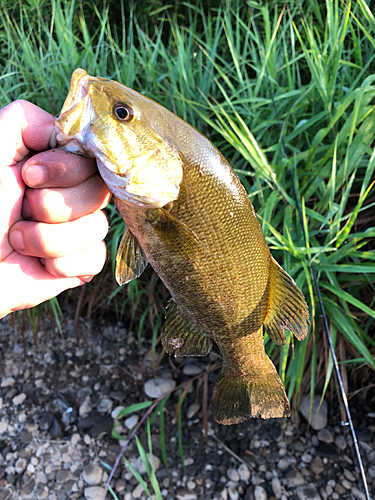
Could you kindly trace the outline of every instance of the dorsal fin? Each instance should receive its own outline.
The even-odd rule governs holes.
[[[302,293],[293,280],[271,256],[270,277],[270,294],[268,311],[264,323],[268,334],[273,341],[279,345],[286,345],[286,339],[284,333],[285,330],[290,330],[298,340],[304,339],[307,335],[309,320],[308,306]]]

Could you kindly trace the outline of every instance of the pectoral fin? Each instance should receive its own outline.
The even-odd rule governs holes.
[[[127,283],[141,275],[147,265],[147,261],[138,242],[131,232],[126,228],[118,249],[116,259],[116,280],[119,285]]]
[[[175,302],[172,299],[167,306],[167,314],[161,337],[162,344],[167,353],[182,357],[193,356],[204,356],[208,354],[212,347],[212,340],[203,332],[190,321],[179,309]]]
[[[194,232],[186,225],[163,208],[157,209],[150,209],[146,211],[147,220],[151,225],[162,241],[174,252],[190,254],[198,252],[203,249],[203,246]]]
[[[268,334],[273,341],[279,345],[286,345],[286,339],[284,333],[285,330],[290,330],[298,340],[304,339],[307,335],[309,320],[308,306],[302,293],[293,280],[281,267],[273,258],[271,258],[270,275],[270,295],[268,312],[264,322]]]

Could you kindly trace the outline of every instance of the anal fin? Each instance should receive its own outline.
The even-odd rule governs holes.
[[[146,267],[147,265],[147,261],[138,242],[128,228],[126,228],[118,249],[116,259],[116,280],[120,286],[140,276]]]
[[[307,335],[309,320],[308,306],[302,293],[293,280],[281,267],[273,258],[271,258],[270,275],[270,295],[268,312],[264,322],[265,327],[270,338],[278,345],[286,345],[286,339],[284,333],[285,330],[290,330],[298,340],[303,340]]]
[[[163,328],[161,338],[162,344],[167,353],[182,357],[193,356],[204,356],[208,354],[212,347],[212,340],[207,335],[191,322],[179,309],[175,302],[172,300],[168,303],[167,310],[166,320]]]

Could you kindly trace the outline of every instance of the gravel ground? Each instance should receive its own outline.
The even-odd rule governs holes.
[[[59,499],[102,500],[105,485],[110,471],[105,464],[113,465],[121,448],[119,442],[111,436],[113,417],[120,408],[149,399],[145,393],[145,383],[157,377],[158,384],[178,384],[215,365],[218,357],[215,351],[206,358],[171,360],[164,356],[155,374],[151,369],[149,345],[144,341],[140,352],[135,334],[127,331],[124,326],[100,319],[89,331],[84,321],[80,323],[84,339],[77,343],[73,333],[73,321],[66,312],[62,335],[56,334],[46,318],[35,348],[31,332],[26,332],[24,343],[18,331],[13,331],[9,318],[0,320],[0,500],[17,499]],[[257,419],[235,426],[220,426],[208,417],[208,440],[204,438],[202,412],[203,377],[194,381],[182,407],[183,450],[187,475],[184,474],[179,454],[175,413],[178,396],[174,392],[165,407],[165,421],[169,477],[162,461],[157,421],[152,424],[153,459],[163,499],[231,499],[266,500],[365,499],[351,445],[352,441],[347,428],[340,425],[340,414],[336,398],[324,405],[322,418],[314,431],[302,416],[295,415],[284,425],[278,420],[261,421]],[[375,499],[375,393],[368,391],[351,400],[351,408],[371,494]],[[111,484],[119,500],[148,497],[123,462],[116,471]],[[133,440],[125,453],[127,459],[147,480]],[[138,418],[134,413],[119,430],[125,434]],[[217,372],[208,375],[208,394],[210,399]],[[108,493],[106,499],[114,498]]]

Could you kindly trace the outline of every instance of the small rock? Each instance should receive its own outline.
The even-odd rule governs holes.
[[[130,430],[136,425],[137,425],[139,420],[139,416],[137,415],[133,415],[129,417],[124,421],[124,425]]]
[[[193,376],[197,375],[203,371],[202,367],[198,366],[193,363],[188,363],[184,365],[183,369],[183,373],[186,375]]]
[[[232,481],[237,482],[239,481],[240,477],[238,473],[235,469],[231,468],[230,467],[227,471],[228,478]]]
[[[8,427],[8,423],[4,421],[1,421],[0,424],[0,434],[3,434],[7,432]]]
[[[105,398],[101,400],[97,408],[97,410],[101,413],[111,413],[113,405],[113,401],[112,400],[108,398]]]
[[[242,482],[248,483],[250,479],[251,474],[249,469],[245,464],[241,464],[237,470],[238,473]]]
[[[196,500],[197,498],[197,494],[193,491],[189,489],[185,488],[182,488],[178,490],[176,494],[176,499],[179,500]]]
[[[117,418],[119,414],[124,408],[124,406],[117,406],[117,408],[116,406],[112,412],[111,411],[111,416],[113,419]]]
[[[286,475],[286,479],[287,487],[289,488],[293,488],[304,485],[304,479],[300,472],[294,468],[292,468]]]
[[[214,495],[214,500],[227,500],[228,496],[228,492],[226,488],[224,488],[220,491],[216,491]]]
[[[355,487],[354,486],[351,490],[352,496],[353,494],[355,498],[359,500],[366,500],[366,497],[364,493]]]
[[[33,479],[23,486],[19,493],[20,493],[20,498],[24,499],[29,498],[33,495],[33,491],[35,486],[35,482]]]
[[[148,380],[145,384],[144,388],[146,395],[151,398],[155,399],[172,391],[176,385],[175,380],[167,378],[156,378]]]
[[[256,486],[254,492],[254,496],[255,500],[267,500],[267,494],[265,489],[261,486]]]
[[[276,466],[280,469],[284,471],[290,466],[289,460],[285,458],[281,458]]]
[[[343,435],[340,434],[335,438],[334,443],[340,450],[345,450],[345,449],[347,445],[345,438]]]
[[[314,485],[308,485],[310,486],[306,486],[297,488],[296,492],[299,499],[300,500],[321,500],[321,498],[316,489]]]
[[[89,464],[84,467],[83,474],[83,478],[86,483],[91,486],[95,486],[101,483],[103,473],[102,469],[97,465]]]
[[[2,379],[1,386],[2,388],[11,387],[15,384],[15,379],[12,377],[6,377]]]
[[[228,487],[228,492],[230,500],[238,500],[239,498],[239,494],[235,486],[233,485],[229,486]]]
[[[47,484],[48,481],[47,478],[46,474],[42,471],[41,471],[37,473],[35,478],[36,484]]]
[[[56,474],[56,481],[61,484],[63,484],[72,479],[72,477],[70,471],[65,469],[59,469]]]
[[[86,417],[90,412],[92,408],[91,403],[89,399],[85,399],[79,408],[79,413],[80,417]]]
[[[139,499],[142,494],[144,490],[144,489],[141,484],[138,484],[134,490],[132,492],[132,498],[137,499],[138,497]]]
[[[356,479],[352,473],[352,472],[347,469],[344,469],[344,476],[350,481],[355,482],[356,480]]]
[[[13,397],[12,401],[15,406],[21,405],[25,400],[27,396],[26,395],[25,393],[21,393],[14,397]]]
[[[350,490],[352,487],[352,483],[349,481],[345,479],[342,481],[342,485],[345,489]]]
[[[15,469],[17,473],[17,474],[21,474],[25,471],[27,464],[27,460],[24,458],[20,458],[16,461],[15,465]]]
[[[120,479],[116,481],[115,487],[115,491],[118,493],[120,493],[124,491],[126,487],[126,482],[122,479]]]
[[[320,456],[316,456],[312,461],[310,465],[310,467],[314,474],[319,474],[324,471],[324,466],[322,460]]]
[[[94,486],[90,486],[92,487],[85,488],[84,492],[85,498],[87,500],[103,500],[104,491],[104,487]]]
[[[192,403],[188,408],[186,414],[188,419],[190,419],[194,417],[198,412],[200,409],[200,405],[197,403]]]
[[[334,439],[331,433],[328,429],[322,428],[324,429],[320,429],[317,435],[318,439],[323,442],[328,443],[333,443]]]
[[[146,473],[146,468],[140,456],[139,458],[135,460],[135,466],[138,471],[141,475]],[[160,459],[154,455],[147,454],[147,457],[151,464],[151,460],[152,458],[153,467],[155,472],[157,471],[160,466]]]
[[[301,404],[299,410],[300,412],[310,424],[314,430],[319,430],[327,426],[327,413],[328,409],[326,401],[324,399],[321,404],[321,396],[314,394],[310,421],[310,396],[308,395],[302,399]]]
[[[280,481],[275,475],[272,479],[272,488],[274,495],[277,499],[280,499],[282,493]]]
[[[8,500],[11,498],[12,494],[12,490],[4,487],[0,487],[0,500]]]
[[[303,454],[301,458],[303,462],[308,464],[311,463],[312,459],[313,459],[312,455],[306,453],[304,454]]]
[[[74,446],[76,446],[81,439],[81,437],[79,433],[74,433],[71,438],[71,444]]]

